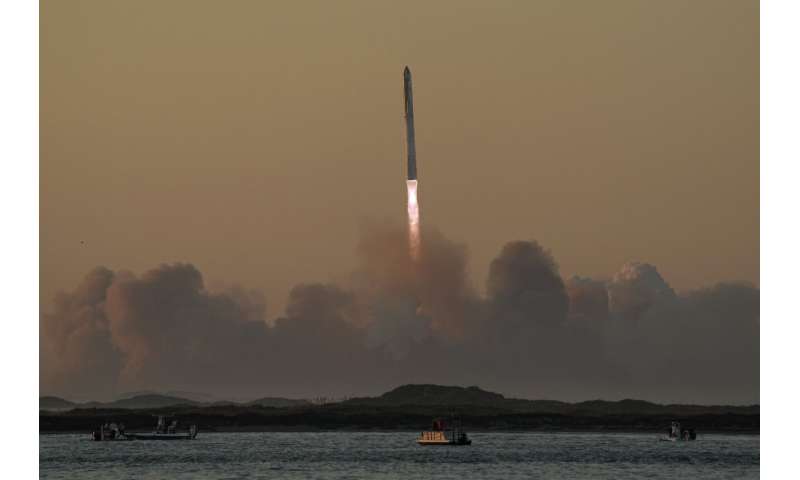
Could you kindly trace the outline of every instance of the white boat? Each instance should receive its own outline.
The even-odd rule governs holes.
[[[165,416],[159,416],[156,428],[153,432],[143,433],[128,433],[124,431],[124,426],[113,423],[109,425],[102,425],[99,430],[92,433],[92,439],[98,441],[142,440],[190,440],[195,438],[198,432],[196,425],[191,425],[187,431],[178,431],[178,425],[177,420],[173,420],[168,426]]]
[[[450,423],[449,429],[443,420],[439,419],[434,419],[431,431],[422,431],[416,441],[419,445],[428,446],[444,446],[449,445],[454,446],[471,445],[471,441],[463,430],[460,421],[453,418]]]
[[[171,423],[167,425],[166,416],[159,416],[157,425],[155,431],[148,433],[135,433],[127,434],[131,439],[142,440],[190,440],[195,438],[197,434],[197,429],[196,425],[191,425],[187,431],[180,432],[177,430],[178,426],[178,421],[173,419]]]
[[[127,434],[127,437],[133,440],[189,440],[194,439],[198,431],[192,426],[188,432],[176,433],[161,433],[157,432],[147,433],[139,433]]]

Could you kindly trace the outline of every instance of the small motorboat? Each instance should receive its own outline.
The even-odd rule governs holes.
[[[123,425],[114,423],[102,425],[99,430],[92,432],[92,440],[99,441],[124,440],[190,440],[195,438],[198,432],[196,425],[192,425],[185,431],[178,431],[178,421],[173,419],[168,426],[166,416],[158,416],[158,422],[156,428],[153,432],[143,433],[126,433]]]
[[[416,441],[419,445],[428,446],[456,446],[471,445],[472,441],[463,430],[460,420],[452,418],[448,427],[442,419],[434,419],[431,431],[422,431]]]

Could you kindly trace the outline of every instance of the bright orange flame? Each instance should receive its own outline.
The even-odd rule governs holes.
[[[409,234],[409,245],[411,257],[412,259],[417,260],[419,255],[420,241],[419,221],[419,208],[417,196],[417,180],[407,180],[407,186],[408,198],[407,203]]]

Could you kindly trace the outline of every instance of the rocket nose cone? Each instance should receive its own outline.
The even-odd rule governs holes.
[[[405,77],[410,77],[410,70],[408,66],[407,65],[404,69],[404,73],[403,71]]]

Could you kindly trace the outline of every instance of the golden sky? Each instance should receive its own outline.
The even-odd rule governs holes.
[[[535,239],[552,250],[563,275],[610,276],[627,260],[650,261],[677,290],[728,280],[759,281],[759,4],[755,1],[619,1],[343,2],[45,1],[40,5],[40,297],[46,308],[56,290],[71,289],[93,265],[141,272],[163,262],[185,261],[195,264],[209,282],[237,283],[266,291],[272,315],[283,306],[287,291],[298,282],[334,279],[352,269],[359,226],[366,218],[405,220],[402,103],[402,69],[408,63],[413,73],[422,222],[469,246],[473,281],[482,289],[489,263],[508,240]]]

